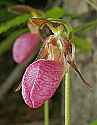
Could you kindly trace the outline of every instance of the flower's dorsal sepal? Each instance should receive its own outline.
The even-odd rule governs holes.
[[[62,20],[56,20],[48,18],[49,19],[41,18],[33,18],[31,19],[30,20],[30,24],[31,22],[33,26],[33,23],[35,25],[40,29],[38,30],[42,30],[46,24],[47,27],[48,25],[48,27],[52,32],[54,34],[57,36],[59,36],[63,34],[64,32],[65,37],[69,38],[69,35],[72,30],[70,26],[68,25],[69,24]]]

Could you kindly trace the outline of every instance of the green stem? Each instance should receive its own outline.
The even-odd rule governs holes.
[[[70,78],[70,74],[68,71],[65,76],[65,125],[70,125],[71,123],[71,85]]]
[[[97,11],[97,7],[96,2],[95,0],[86,0],[86,1],[91,7]]]
[[[44,105],[44,125],[49,125],[49,104],[47,100]]]

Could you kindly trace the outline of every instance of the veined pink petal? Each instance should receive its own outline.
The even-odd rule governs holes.
[[[24,74],[22,81],[22,95],[25,102],[29,107],[37,108],[41,106],[45,101],[51,98],[60,84],[60,82],[62,78],[64,70],[64,66],[54,61],[48,60],[39,59],[41,60],[38,60],[29,65]]]
[[[38,33],[26,33],[17,38],[13,46],[13,58],[15,62],[19,63],[23,63],[30,57],[33,52],[33,51],[38,43],[39,41],[39,37]]]

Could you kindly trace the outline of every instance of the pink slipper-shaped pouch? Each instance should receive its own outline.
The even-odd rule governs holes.
[[[42,105],[45,101],[50,99],[54,94],[56,90],[59,86],[62,79],[63,74],[64,70],[64,66],[63,65],[51,60],[49,60],[39,59],[28,66],[23,76],[22,83],[22,95],[25,102],[29,107],[33,108],[37,108],[41,106],[42,106]]]
[[[17,38],[13,46],[13,51],[12,52],[14,61],[17,63],[24,63],[28,58],[29,60],[29,58],[32,54],[34,50],[39,42],[40,38],[39,39],[39,34],[37,33],[26,33]]]

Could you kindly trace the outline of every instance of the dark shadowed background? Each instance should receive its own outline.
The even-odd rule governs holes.
[[[84,85],[76,73],[72,69],[71,74],[72,87],[71,108],[71,125],[88,125],[97,119],[97,1],[95,0],[14,0],[0,0],[0,125],[43,125],[43,107],[36,110],[31,109],[25,105],[21,95],[21,90],[16,93],[15,90],[21,80],[25,67],[24,65],[19,65],[14,62],[12,58],[12,45],[16,38],[18,36],[27,30],[27,27],[25,23],[19,23],[25,18],[21,17],[17,22],[16,18],[18,15],[14,13],[8,11],[8,7],[19,4],[24,4],[32,6],[34,8],[39,9],[46,13],[48,17],[63,18],[70,23],[73,27],[82,26],[77,29],[76,36],[76,56],[77,62],[81,70],[85,77],[93,86],[91,90]],[[64,94],[62,94],[63,90],[62,88],[63,84],[61,83],[59,88],[56,92],[53,98],[49,101],[50,105],[49,104],[50,116],[50,125],[62,125],[64,120],[63,121],[64,115]],[[97,122],[90,124],[93,125],[97,125]],[[56,9],[57,6],[57,11]]]

